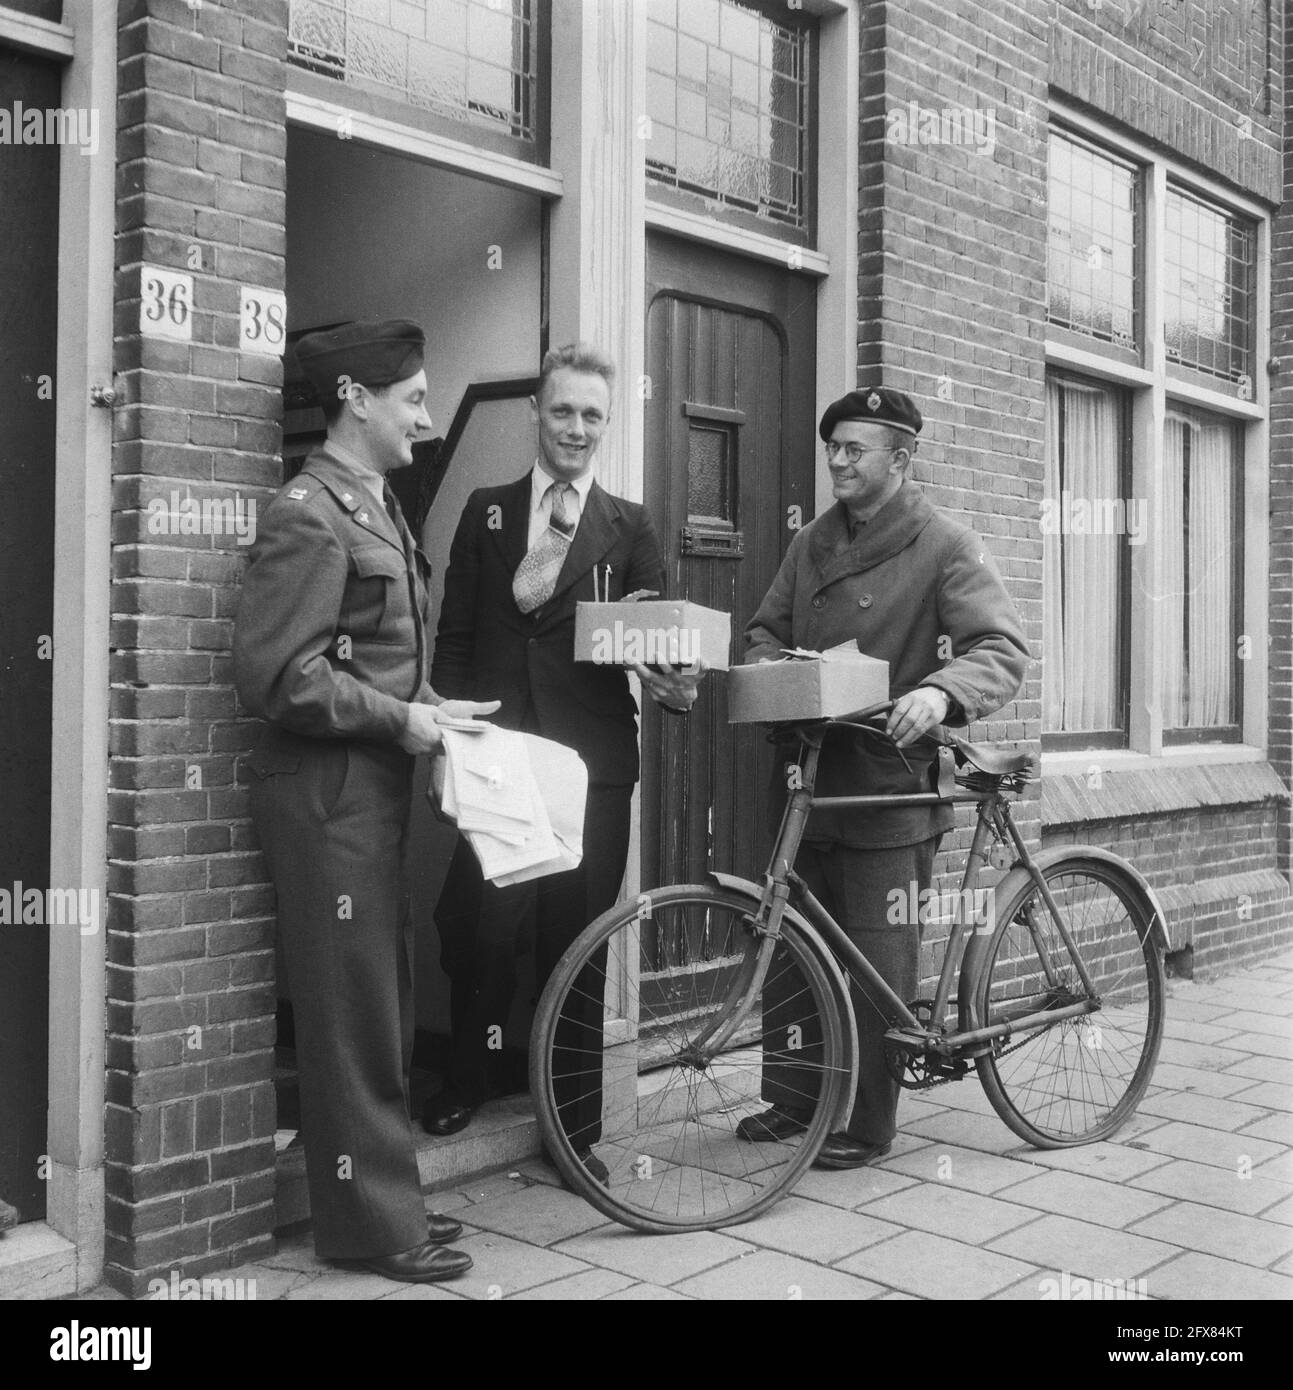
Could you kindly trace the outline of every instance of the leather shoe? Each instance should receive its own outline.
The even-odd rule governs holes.
[[[428,1229],[427,1238],[430,1244],[441,1245],[457,1239],[462,1233],[463,1228],[460,1222],[436,1213],[427,1213],[427,1225]]]
[[[738,1138],[747,1142],[764,1142],[779,1141],[803,1133],[808,1126],[796,1113],[786,1107],[774,1104],[768,1109],[757,1114],[746,1116],[736,1125],[736,1134]]]
[[[814,1160],[813,1167],[836,1170],[857,1168],[877,1161],[889,1152],[892,1146],[891,1142],[882,1144],[869,1143],[855,1139],[845,1133],[837,1132],[828,1136]]]
[[[472,1258],[466,1252],[445,1248],[428,1241],[409,1250],[390,1255],[366,1258],[357,1262],[361,1267],[395,1281],[411,1283],[435,1282],[460,1276],[472,1267]]]
[[[593,1154],[590,1146],[584,1146],[575,1150],[576,1155],[594,1181],[609,1189],[609,1171],[604,1162]],[[545,1143],[542,1153],[542,1161],[548,1166],[555,1169],[557,1166]]]
[[[470,1123],[475,1111],[475,1107],[448,1102],[437,1096],[425,1103],[420,1121],[426,1132],[439,1136],[448,1136],[460,1131]]]

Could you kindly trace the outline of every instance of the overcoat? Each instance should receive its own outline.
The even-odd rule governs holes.
[[[322,1257],[361,1258],[408,1250],[426,1239],[426,1221],[408,1105],[407,1075],[413,1041],[412,930],[404,857],[414,760],[400,745],[410,702],[439,703],[426,678],[426,559],[344,460],[325,445],[310,455],[300,474],[281,489],[262,516],[244,580],[234,636],[234,679],[242,705],[268,722],[259,745],[248,758],[252,815],[277,894],[277,920],[293,1002],[303,1132],[316,1251]]]
[[[773,583],[746,630],[746,663],[777,658],[787,646],[821,650],[855,639],[861,651],[889,663],[890,697],[895,699],[921,685],[937,686],[951,698],[946,724],[964,724],[993,713],[1017,695],[1030,657],[1016,608],[981,537],[927,500],[919,486],[908,480],[866,525],[851,526],[847,508],[838,502],[794,537]],[[932,755],[904,750],[916,776],[910,776],[894,752],[864,735],[839,730],[828,739],[820,760],[816,791],[823,796],[929,790]],[[916,843],[951,827],[953,811],[945,805],[871,810],[819,810],[811,814],[807,839],[874,848]]]

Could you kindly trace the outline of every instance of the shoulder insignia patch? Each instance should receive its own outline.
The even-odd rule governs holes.
[[[308,490],[303,487],[298,487],[290,490],[288,494],[289,498],[296,500],[302,500],[308,496]]]

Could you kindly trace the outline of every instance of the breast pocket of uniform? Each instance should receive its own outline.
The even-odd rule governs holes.
[[[403,555],[391,547],[371,546],[351,551],[351,572],[348,576],[338,627],[338,635],[366,641],[398,642],[406,638],[405,628],[409,611],[408,578]]]

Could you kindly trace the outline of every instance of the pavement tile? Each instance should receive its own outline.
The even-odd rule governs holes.
[[[395,1287],[393,1292],[384,1295],[377,1301],[460,1301],[466,1296],[453,1291],[453,1284],[462,1281],[453,1281],[445,1284],[409,1284]]]
[[[793,1190],[795,1196],[850,1210],[855,1209],[876,1198],[912,1185],[916,1182],[916,1178],[871,1164],[859,1169],[836,1171],[812,1169],[797,1181]],[[903,1157],[916,1158],[914,1154]],[[926,1152],[923,1148],[915,1153]]]
[[[1225,981],[1208,988],[1232,994],[1241,994],[1272,997],[1278,997],[1289,985],[1288,979],[1282,973],[1277,973],[1271,978],[1262,977],[1253,972],[1246,971],[1239,974],[1225,977]]]
[[[588,1263],[620,1271],[646,1283],[669,1285],[735,1258],[755,1247],[728,1235],[711,1231],[654,1236],[612,1225],[572,1238],[558,1247],[560,1251]]]
[[[1210,1164],[1238,1171],[1241,1158],[1248,1157],[1254,1166],[1275,1158],[1280,1152],[1279,1146],[1265,1140],[1194,1124],[1168,1122],[1137,1140],[1137,1147],[1146,1151]]]
[[[1156,1065],[1152,1080],[1152,1088],[1184,1092],[1192,1092],[1210,1096],[1229,1097],[1252,1086],[1255,1078],[1238,1073],[1232,1069],[1222,1072],[1178,1065],[1160,1060]]]
[[[1247,1077],[1251,1079],[1284,1083],[1290,1074],[1290,1067],[1287,1059],[1260,1055],[1246,1055],[1227,1067],[1222,1075]]]
[[[1036,1222],[991,1241],[989,1249],[1053,1270],[1091,1278],[1136,1277],[1176,1254],[1176,1247],[1147,1237],[1090,1224],[1064,1216],[1046,1216]]]
[[[992,1296],[992,1301],[1096,1301],[1096,1290],[1091,1279],[1070,1273],[1066,1283],[1064,1271],[1038,1270],[1023,1280]],[[1130,1301],[1152,1301],[1148,1280],[1143,1277],[1110,1276],[1098,1289],[1099,1300]]]
[[[1276,995],[1259,995],[1251,993],[1247,989],[1223,988],[1212,992],[1208,1003],[1214,1003],[1226,1011],[1218,1020],[1222,1024],[1229,1015],[1238,1012],[1248,1012],[1280,1018],[1287,1016],[1287,1001]]]
[[[1041,1167],[1076,1172],[1115,1183],[1123,1181],[1161,1165],[1165,1160],[1163,1153],[1149,1152],[1147,1140],[1139,1139],[1129,1144],[1102,1142],[1070,1148],[1029,1151],[1029,1161]]]
[[[462,1181],[453,1189],[472,1204],[489,1201],[508,1194],[523,1190],[530,1185],[524,1177],[511,1178],[507,1173],[519,1171],[511,1168],[506,1172],[497,1173]],[[463,1208],[457,1208],[455,1213],[459,1219],[464,1220]],[[438,1202],[443,1194],[435,1194],[433,1200]]]
[[[1130,1179],[1131,1185],[1136,1188],[1228,1211],[1251,1215],[1263,1214],[1265,1219],[1273,1219],[1268,1210],[1290,1192],[1283,1184],[1251,1177],[1241,1178],[1236,1170],[1183,1160],[1174,1160],[1147,1173]]]
[[[927,1183],[873,1202],[863,1209],[865,1215],[946,1236],[952,1239],[977,1245],[1037,1218],[1036,1211],[974,1192],[968,1192],[946,1183]]]
[[[1278,1111],[1244,1128],[1241,1133],[1270,1141],[1288,1147],[1293,1146],[1293,1114]]]
[[[1251,1055],[1251,1051],[1191,1042],[1181,1038],[1165,1037],[1160,1048],[1158,1062],[1166,1062],[1208,1070],[1220,1071],[1246,1059]]]
[[[279,1239],[277,1249],[274,1254],[262,1258],[256,1262],[267,1267],[303,1271],[318,1274],[330,1271],[334,1267],[328,1262],[320,1259],[314,1252],[312,1234],[307,1234]]]
[[[482,1231],[455,1241],[453,1247],[472,1255],[474,1266],[466,1275],[454,1281],[454,1291],[474,1299],[488,1300],[501,1299],[523,1290],[586,1270],[588,1266],[579,1260],[540,1246],[531,1245],[491,1231]]]
[[[898,1234],[901,1228],[868,1214],[857,1214],[796,1196],[782,1200],[768,1212],[740,1227],[742,1238],[757,1245],[830,1265],[868,1246]]]
[[[1253,1177],[1273,1180],[1293,1187],[1293,1154],[1286,1150],[1266,1161],[1258,1161],[1254,1155]],[[1242,1140],[1243,1136],[1236,1136],[1236,1138]]]
[[[1232,1004],[1203,1003],[1193,998],[1184,998],[1172,993],[1168,997],[1167,1011],[1174,1016],[1196,1022],[1209,1022],[1229,1012],[1233,1012],[1236,1006]]]
[[[644,1283],[637,1283],[624,1290],[608,1295],[601,1301],[668,1301],[673,1300],[692,1301],[689,1296],[661,1286]]]
[[[1255,1105],[1263,1108],[1285,1112],[1293,1112],[1293,1085],[1267,1081],[1258,1084],[1234,1098],[1239,1102]]]
[[[911,1231],[848,1258],[835,1268],[881,1284],[886,1284],[925,1297],[944,1299],[979,1299],[1012,1284],[1030,1272],[1028,1263],[988,1250],[983,1250],[924,1231]]]
[[[250,1265],[240,1266],[236,1276],[245,1280],[248,1300],[253,1298],[250,1281],[254,1281],[254,1299],[259,1302],[283,1299],[291,1290],[302,1286],[308,1281],[318,1277],[323,1268],[331,1268],[322,1266],[319,1272],[305,1271],[283,1266],[272,1266],[265,1262],[258,1262]]]
[[[1267,1208],[1261,1212],[1262,1220],[1277,1222],[1293,1226],[1293,1195],[1289,1195],[1275,1205]]]
[[[1222,1016],[1215,1024],[1194,1026],[1225,1030],[1231,1035],[1237,1034],[1244,1035],[1255,1034],[1261,1036],[1293,1041],[1293,1022],[1287,1016],[1286,1011],[1267,1012],[1247,1007]],[[1233,1047],[1237,1045],[1232,1035],[1229,1045]]]
[[[536,1185],[520,1191],[510,1192],[486,1202],[475,1203],[457,1214],[460,1219],[474,1226],[543,1246],[547,1246],[606,1223],[606,1218],[586,1201],[562,1189]]]
[[[775,1251],[761,1250],[685,1280],[675,1286],[678,1291],[698,1298],[724,1300],[788,1301],[811,1300],[864,1300],[878,1297],[886,1292],[886,1286]]]
[[[952,1187],[987,1194],[991,1194],[1036,1173],[1031,1151],[1015,1157],[1007,1158],[949,1144],[932,1144],[916,1152],[885,1160],[883,1169],[896,1171],[927,1182],[945,1183]]]
[[[1278,1223],[1182,1200],[1134,1224],[1133,1233],[1167,1241],[1199,1253],[1207,1253],[1240,1263],[1265,1268],[1293,1253],[1293,1228]]]
[[[1248,1301],[1293,1300],[1293,1279],[1207,1254],[1188,1252],[1147,1275],[1151,1296],[1164,1299],[1199,1300],[1235,1299]],[[1236,1320],[1243,1323],[1242,1309],[1237,1311]]]
[[[1034,1177],[1008,1189],[1001,1197],[1006,1201],[1116,1229],[1122,1229],[1166,1205],[1170,1199],[1160,1194],[1140,1191],[1123,1183],[1107,1182],[1078,1173],[1056,1170]]]
[[[1260,1031],[1238,1033],[1227,1045],[1228,1049],[1253,1054],[1268,1055],[1287,1060],[1293,1060],[1293,1038]]]
[[[587,1301],[598,1300],[631,1287],[634,1281],[626,1275],[603,1269],[592,1269],[510,1295],[511,1299],[519,1301],[556,1300],[571,1301]]]
[[[909,1124],[909,1129],[922,1138],[1000,1155],[1019,1150],[1024,1147],[1016,1135],[994,1114],[986,1115],[970,1112],[949,1110],[927,1119],[919,1119]]]
[[[971,1072],[963,1082],[955,1082],[940,1086],[929,1093],[915,1093],[937,1097],[937,1107],[941,1109],[951,1109],[986,1114],[995,1114],[987,1097],[978,1081],[975,1073]]]
[[[1165,1012],[1164,1023],[1164,1037],[1206,1044],[1219,1044],[1224,1040],[1241,1031],[1244,1026],[1237,1022],[1228,1022],[1234,1015],[1223,1015],[1221,1023],[1210,1023],[1174,1016],[1169,1003]]]
[[[456,1218],[461,1220],[461,1209],[471,1204],[471,1199],[461,1192],[454,1190],[445,1190],[426,1194],[424,1204],[428,1212],[444,1215],[454,1214]]]
[[[1138,1104],[1138,1112],[1205,1126],[1212,1129],[1234,1131],[1263,1118],[1265,1112],[1258,1106],[1191,1092],[1158,1092],[1144,1096]]]
[[[346,1300],[375,1300],[394,1290],[394,1282],[380,1275],[364,1271],[332,1270],[291,1289],[283,1296],[285,1301]]]

